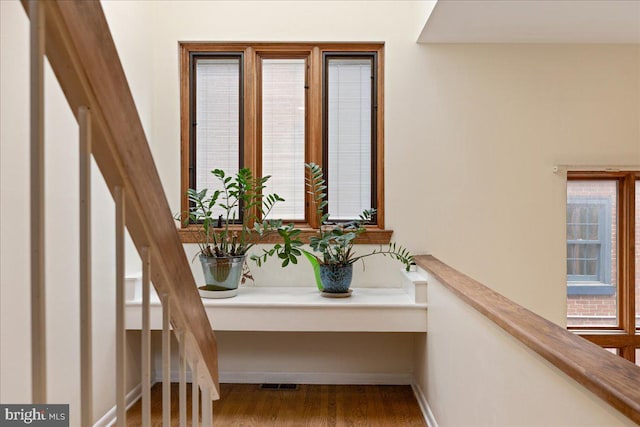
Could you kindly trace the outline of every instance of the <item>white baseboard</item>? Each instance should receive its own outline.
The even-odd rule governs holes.
[[[414,383],[413,382],[412,388],[416,397],[424,418],[428,426],[429,427],[438,427],[438,425],[434,415],[420,386]]]
[[[97,421],[94,425],[94,427],[106,427],[110,426],[114,424],[116,420],[117,410],[115,405]],[[142,397],[142,388],[141,384],[139,384],[131,390],[126,396],[125,401],[127,410]]]
[[[220,382],[225,383],[241,383],[248,384],[271,383],[321,384],[352,385],[410,385],[414,382],[412,374],[367,373],[337,373],[325,372],[321,373],[315,372],[274,372],[220,371]],[[175,382],[179,381],[179,371],[171,371],[171,381]],[[186,374],[187,383],[191,381],[191,373],[188,371]],[[162,378],[156,378],[159,382]]]

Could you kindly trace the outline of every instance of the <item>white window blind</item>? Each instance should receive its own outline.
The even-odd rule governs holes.
[[[328,117],[328,200],[329,218],[335,220],[357,219],[363,210],[371,208],[371,190],[372,103],[372,63],[371,59],[345,58],[329,58],[327,67]]]
[[[210,196],[217,189],[222,189],[221,183],[211,172],[214,168],[223,169],[225,173],[235,175],[239,169],[240,141],[240,58],[207,58],[197,60],[196,65],[196,139],[196,187],[198,191],[208,187]],[[224,213],[220,210],[216,215]]]
[[[305,139],[305,83],[306,65],[304,59],[263,59],[262,64],[262,168],[263,176],[271,176],[264,194],[275,193],[286,200],[274,208],[269,217],[290,220],[305,220],[305,189],[304,185]]]

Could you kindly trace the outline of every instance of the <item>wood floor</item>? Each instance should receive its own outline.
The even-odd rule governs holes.
[[[247,427],[260,426],[296,427],[301,426],[368,426],[375,427],[426,426],[417,402],[410,386],[368,386],[346,385],[300,385],[298,390],[261,390],[258,385],[244,384],[221,384],[222,399],[214,402],[213,416],[214,426],[228,427],[239,426]],[[161,426],[162,416],[162,393],[161,384],[156,384],[152,389],[152,426]],[[141,426],[141,404],[139,400],[127,413],[127,426]],[[172,425],[178,426],[178,384],[172,384]],[[188,425],[191,426],[191,387],[189,383],[187,388],[188,396]]]

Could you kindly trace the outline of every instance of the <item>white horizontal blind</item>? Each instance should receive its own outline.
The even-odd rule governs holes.
[[[371,190],[372,104],[372,61],[368,58],[329,58],[327,69],[328,115],[328,198],[329,219],[342,220],[356,219],[363,210],[371,208]]]
[[[304,185],[305,139],[305,83],[306,65],[304,59],[263,59],[262,65],[262,176],[271,175],[264,194],[275,193],[286,200],[277,205],[268,217],[290,220],[305,220],[305,189]]]
[[[240,58],[207,58],[197,60],[196,65],[196,139],[196,187],[198,191],[205,188],[209,189],[209,195],[217,189],[222,189],[221,182],[210,172],[216,168],[224,170],[228,174],[236,174],[239,169],[240,129]],[[216,216],[223,213],[221,209],[217,209]]]

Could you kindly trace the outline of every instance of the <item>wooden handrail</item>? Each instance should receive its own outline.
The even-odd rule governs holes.
[[[132,95],[105,17],[99,1],[42,1],[46,14],[46,54],[76,120],[80,106],[87,106],[91,112],[93,123],[92,147],[95,160],[112,194],[117,186],[124,188],[126,196],[126,226],[139,252],[144,247],[150,247],[152,271],[151,278],[158,295],[168,295],[171,302],[171,322],[174,328],[183,332],[189,358],[198,358],[201,385],[212,389],[212,398],[219,398],[216,339],[199,296],[191,270],[183,249]],[[21,0],[25,11],[29,14],[27,0]]]
[[[528,310],[482,284],[461,273],[432,256],[424,255],[415,257],[416,264],[433,275],[455,295],[482,314],[579,383],[635,422],[640,424],[640,368],[630,362],[607,351]]]

